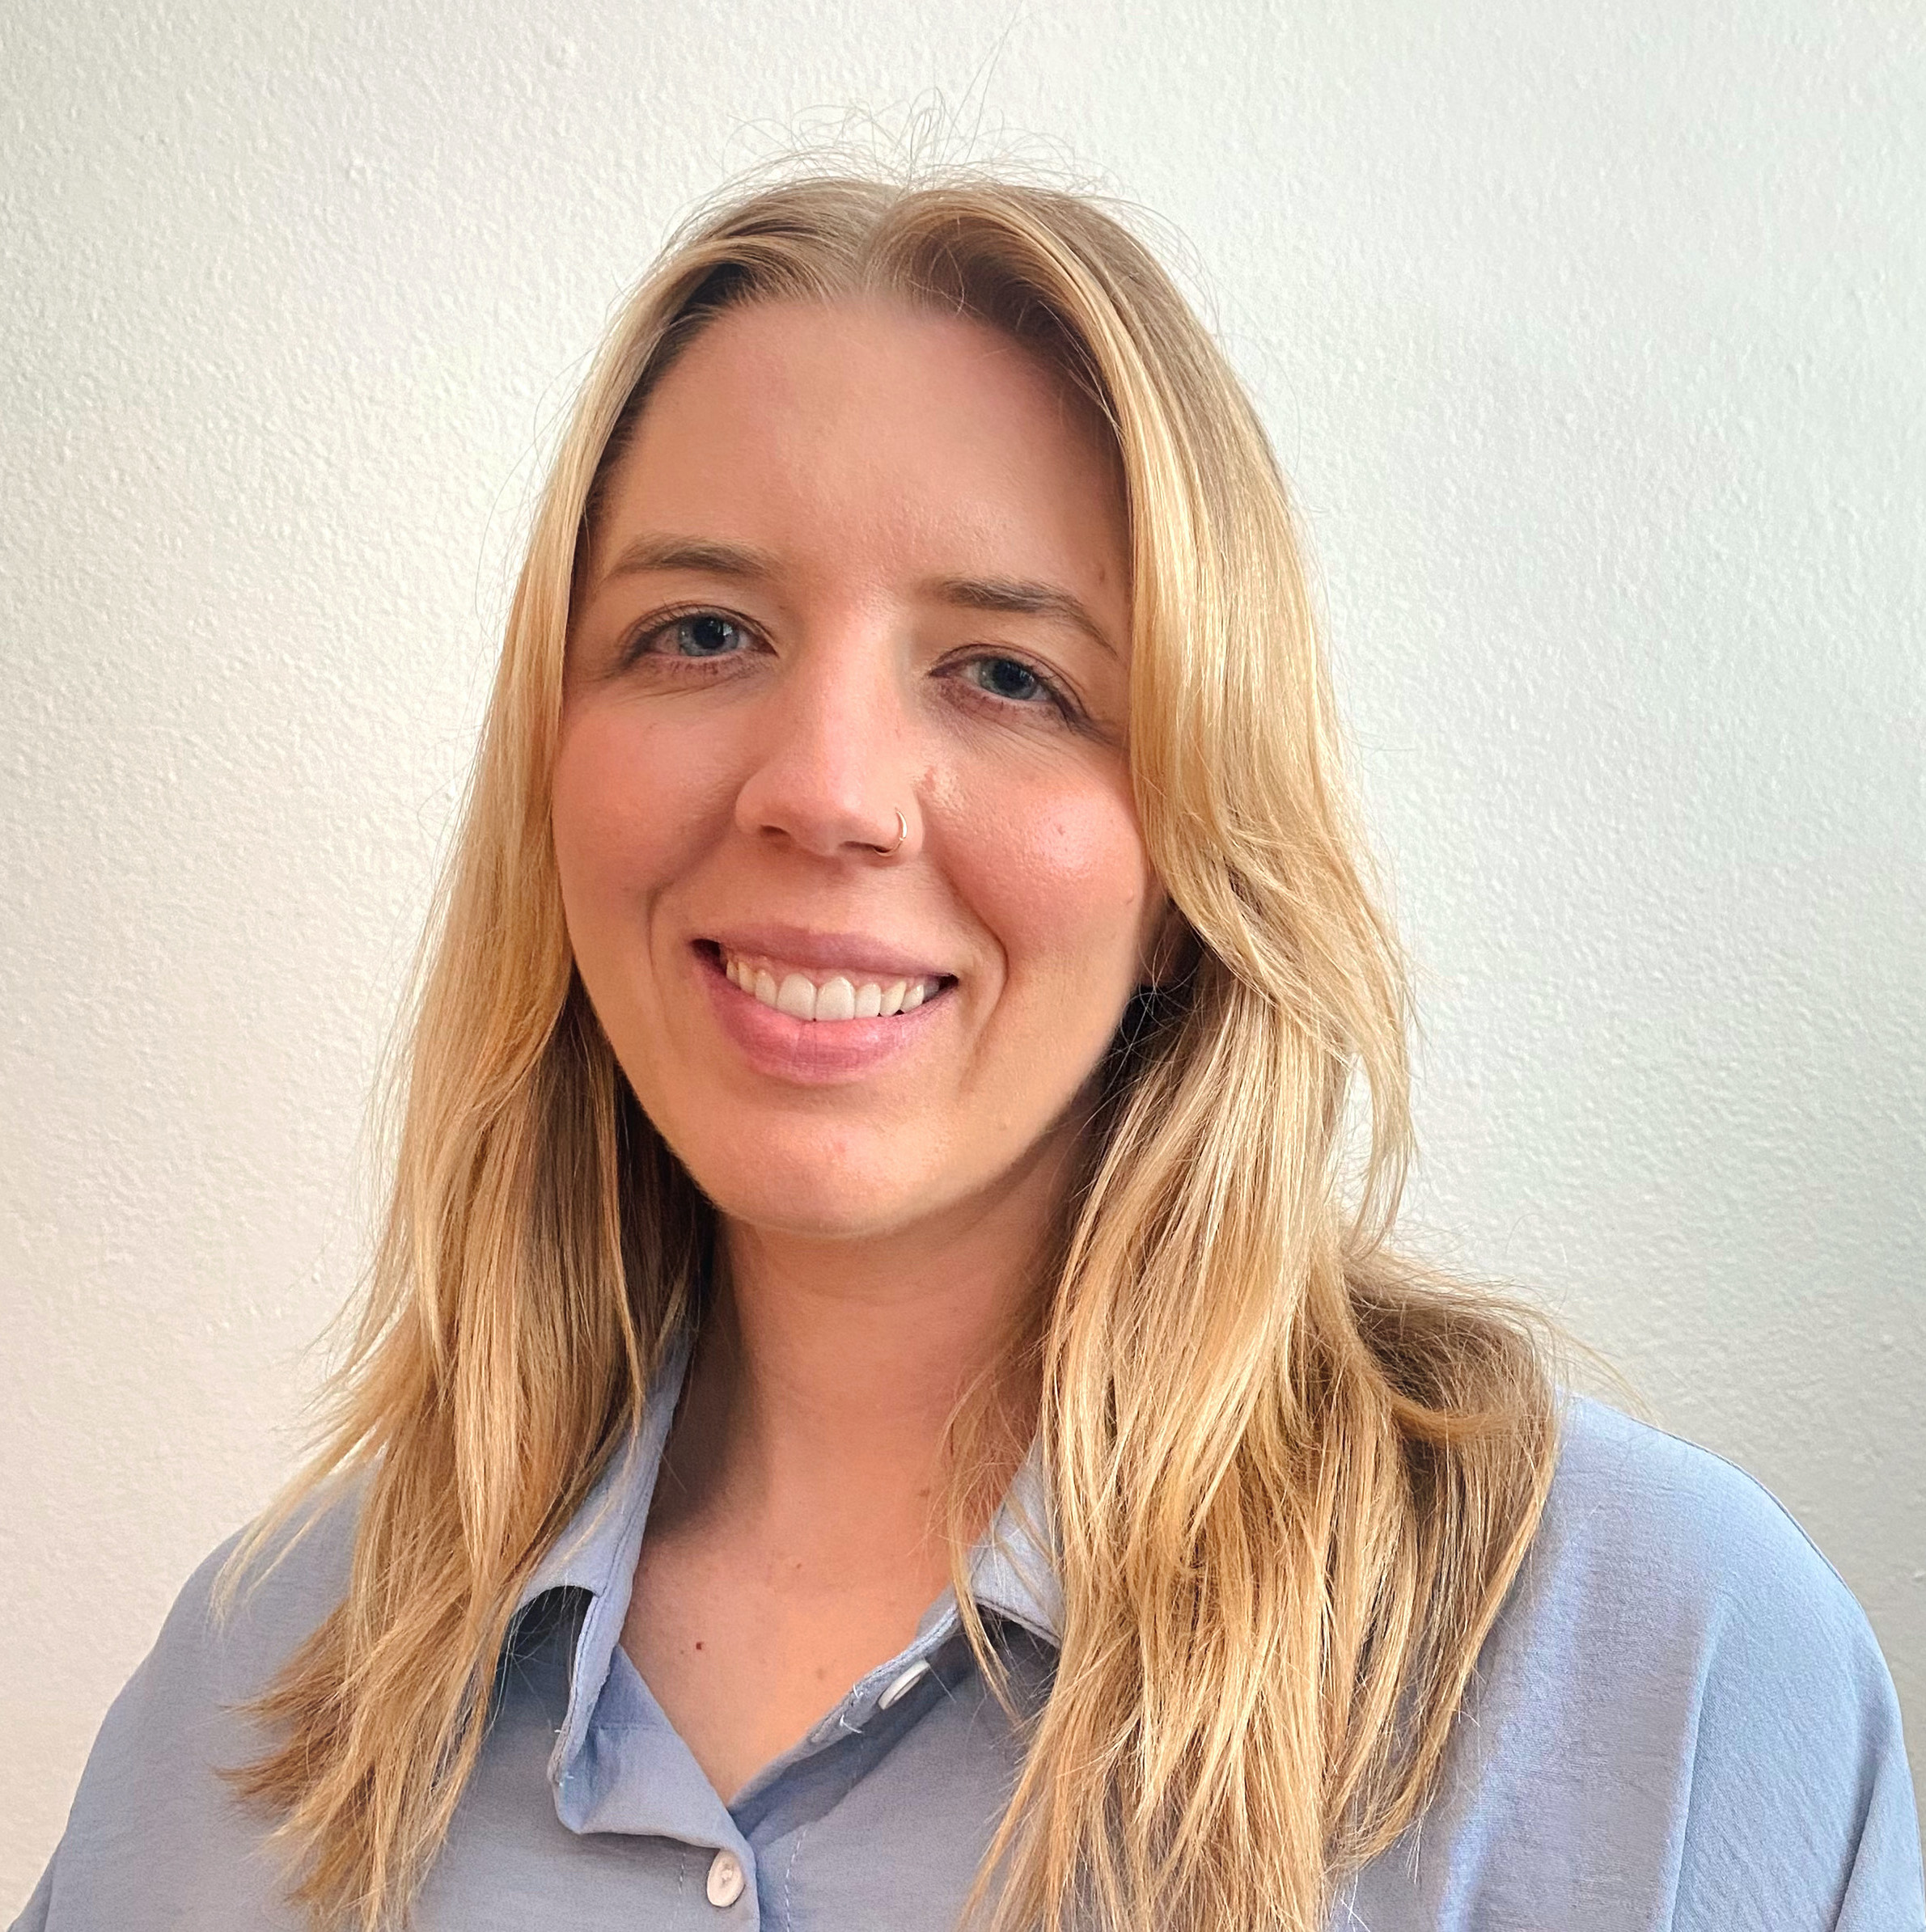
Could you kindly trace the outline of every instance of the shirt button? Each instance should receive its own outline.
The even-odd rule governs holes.
[[[708,1902],[717,1908],[725,1909],[733,1905],[742,1895],[746,1880],[743,1864],[731,1851],[724,1849],[716,1854],[708,1871],[705,1889]]]
[[[929,1667],[926,1662],[918,1661],[904,1672],[889,1685],[878,1698],[877,1709],[886,1711],[908,1693],[929,1670]]]

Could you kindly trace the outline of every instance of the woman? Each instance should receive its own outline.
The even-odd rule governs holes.
[[[1141,245],[1086,201],[979,179],[902,185],[833,178],[731,200],[682,233],[618,321],[566,437],[536,518],[413,1038],[392,1208],[326,1445],[273,1516],[197,1575],[110,1716],[24,1926],[838,1927],[1852,1926],[1919,1922],[1917,1832],[1890,1680],[1852,1598],[1763,1492],[1710,1456],[1558,1390],[1543,1334],[1522,1313],[1421,1278],[1386,1248],[1407,1136],[1403,996],[1394,945],[1362,882],[1286,501],[1259,424],[1220,355]],[[1371,1131],[1347,1177],[1347,1101],[1361,1076]]]

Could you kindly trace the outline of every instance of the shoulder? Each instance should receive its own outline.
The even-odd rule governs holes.
[[[188,1922],[207,1929],[281,1926],[278,1869],[263,1853],[264,1824],[243,1809],[222,1773],[256,1757],[265,1742],[242,1707],[266,1689],[283,1665],[342,1600],[348,1585],[361,1492],[349,1487],[311,1506],[273,1535],[227,1598],[219,1588],[223,1571],[242,1539],[239,1532],[207,1556],[179,1593],[150,1650],[109,1709],[92,1745],[60,1845],[19,1926],[51,1932],[111,1924],[132,1931]]]
[[[1560,1456],[1543,1521],[1505,1616],[1537,1657],[1528,1674],[1542,1686],[1547,1661],[1559,1659],[1568,1672],[1568,1694],[1585,1703],[1627,1696],[1661,1702],[1670,1727],[1691,1731],[1697,1797],[1726,1769],[1753,1778],[1798,1754],[1821,1779],[1837,1775],[1838,1763],[1868,1750],[1898,1753],[1898,1714],[1890,1673],[1864,1610],[1838,1572],[1784,1507],[1756,1479],[1720,1456],[1588,1398],[1572,1397],[1567,1405]],[[1799,1754],[1788,1749],[1794,1731],[1803,1740]]]
[[[237,1532],[207,1555],[181,1588],[134,1683],[148,1678],[155,1691],[176,1682],[192,1685],[227,1702],[245,1702],[264,1690],[281,1668],[344,1598],[348,1587],[361,1499],[360,1486],[352,1484],[310,1501],[272,1533],[230,1584],[226,1573],[247,1532]]]
[[[1565,1401],[1560,1457],[1539,1530],[1483,1651],[1455,1725],[1437,1803],[1413,1842],[1366,1876],[1373,1929],[1556,1922],[1572,1932],[1645,1926],[1695,1932],[1745,1922],[1849,1932],[1923,1926],[1916,1812],[1891,1678],[1863,1609],[1825,1556],[1763,1485],[1720,1456],[1589,1399]]]
[[[1560,1454],[1544,1516],[1520,1583],[1540,1614],[1564,1613],[1585,1621],[1694,1633],[1705,1649],[1753,1634],[1859,1657],[1877,1656],[1863,1611],[1835,1570],[1784,1507],[1754,1477],[1711,1451],[1581,1396],[1566,1400]]]

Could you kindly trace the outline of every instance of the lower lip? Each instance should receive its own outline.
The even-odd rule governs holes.
[[[859,1079],[910,1051],[925,1037],[934,1017],[942,1013],[951,989],[947,983],[912,1013],[883,1017],[834,1021],[805,1021],[766,1005],[728,979],[717,955],[705,947],[694,953],[696,968],[723,1029],[755,1070],[773,1077],[803,1084],[827,1084]]]

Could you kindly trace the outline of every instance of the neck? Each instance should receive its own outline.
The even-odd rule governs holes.
[[[1026,1366],[1012,1361],[1011,1343],[1026,1321],[1060,1207],[1073,1148],[1048,1143],[994,1191],[910,1228],[857,1238],[832,1239],[727,1221],[722,1228],[723,1285],[700,1339],[671,1451],[675,1474],[689,1494],[770,1523],[854,1516],[916,1537],[939,1535],[946,1431],[962,1397],[986,1376],[997,1383],[989,1397],[1014,1423],[984,1473],[990,1501],[1011,1474],[1034,1421],[1035,1396]]]

